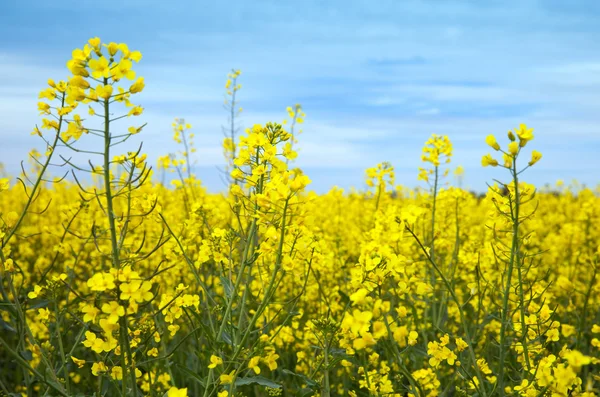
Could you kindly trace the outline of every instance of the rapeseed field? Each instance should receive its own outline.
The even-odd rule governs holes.
[[[458,187],[463,169],[452,164],[452,137],[433,135],[424,143],[421,168],[413,170],[425,188],[410,189],[396,184],[393,166],[384,162],[365,171],[367,189],[346,191],[335,187],[324,195],[310,191],[311,177],[295,166],[298,133],[306,116],[299,104],[288,109],[288,122],[257,124],[236,135],[240,71],[230,72],[225,87],[231,127],[223,143],[228,187],[222,194],[208,193],[190,167],[195,155],[194,128],[179,118],[171,126],[182,151],[150,165],[142,149],[128,147],[130,137],[144,134],[144,79],[134,72],[143,55],[125,45],[93,39],[71,53],[66,81],[49,80],[39,95],[40,122],[31,135],[44,141],[45,152],[33,152],[21,175],[0,179],[0,389],[6,396],[415,396],[597,396],[600,385],[600,206],[599,191],[574,185],[539,188],[527,183],[528,169],[543,160],[530,125],[482,135],[489,152],[482,152],[481,166],[503,168],[502,178],[489,180],[487,193],[478,195]]]

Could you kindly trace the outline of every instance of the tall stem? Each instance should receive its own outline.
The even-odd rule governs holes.
[[[113,204],[112,187],[110,168],[110,153],[111,141],[110,126],[109,99],[104,99],[104,150],[103,154],[104,160],[103,174],[105,187],[107,218],[108,216],[111,243],[112,263],[113,269],[120,270],[120,259],[119,248]],[[135,368],[131,354],[128,331],[127,319],[125,315],[119,320],[121,339],[123,346],[121,346],[121,364],[123,373],[122,388],[122,393],[127,393],[125,392],[127,382],[126,377],[128,371],[131,377],[133,395],[137,395],[136,387]],[[127,366],[127,358],[131,367],[129,372]],[[108,79],[104,77],[104,84],[108,85]]]
[[[432,261],[435,261],[435,220],[437,199],[439,176],[439,167],[435,165],[435,175],[433,191],[432,218],[431,216],[431,239],[429,255],[430,255]],[[435,271],[431,268],[430,275],[430,279],[431,285],[434,290],[434,297],[431,303],[431,309],[432,323],[437,327],[439,327],[439,319],[437,315],[436,305],[437,301],[437,295],[435,286],[436,284],[436,276]]]
[[[330,389],[329,368],[329,351],[330,345],[329,347],[330,342],[327,335],[325,335],[324,364],[324,374],[323,387],[321,397],[330,397]]]
[[[63,368],[65,381],[66,390],[68,394],[71,394],[68,366],[66,364],[68,358],[65,354],[62,338],[62,334],[60,329],[62,325],[61,317],[58,305],[55,298],[54,303],[54,307],[56,315],[56,329],[57,337],[59,345],[59,350],[62,359],[65,364]]]
[[[512,275],[517,254],[518,247],[519,215],[519,207],[520,195],[518,181],[518,177],[516,161],[516,155],[513,159],[511,172],[512,172],[515,194],[514,208],[511,208],[511,212],[513,227],[513,232],[510,257],[506,276],[504,293],[503,298],[502,314],[500,336],[500,348],[498,366],[498,383],[499,391],[502,393],[504,389],[504,372],[506,352],[506,332],[508,324],[509,301],[510,296]],[[524,328],[522,331],[525,332]]]

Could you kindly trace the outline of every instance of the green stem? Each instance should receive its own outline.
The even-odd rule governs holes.
[[[435,258],[435,221],[437,201],[438,188],[439,176],[439,167],[435,165],[435,175],[433,191],[432,218],[431,216],[431,239],[429,255],[434,262]],[[437,289],[435,287],[437,280],[436,281],[435,271],[430,272],[431,285],[434,290],[434,298],[431,302],[432,323],[434,324],[436,328],[439,328],[439,318],[436,314],[437,293]]]
[[[330,342],[326,336],[325,340],[324,351],[324,372],[323,387],[321,397],[330,397],[330,390],[329,367],[329,344]]]
[[[506,342],[506,332],[508,324],[508,317],[512,275],[517,254],[518,247],[519,215],[519,202],[520,198],[519,194],[518,177],[516,170],[516,155],[513,159],[511,173],[512,173],[515,192],[515,198],[514,209],[511,207],[511,212],[513,227],[513,234],[510,257],[508,265],[503,298],[500,337],[500,348],[498,366],[498,386],[501,393],[504,389],[504,372],[506,352],[505,346]],[[525,327],[521,330],[525,334]]]
[[[63,366],[64,373],[66,390],[69,395],[71,394],[68,367],[66,364],[67,357],[66,357],[64,348],[62,340],[61,327],[60,313],[59,312],[58,305],[55,298],[54,302],[54,306],[57,319],[56,322],[56,328],[57,336],[59,347],[59,349],[63,363],[65,363],[64,368]]]
[[[246,266],[248,253],[254,237],[256,230],[256,219],[254,219],[252,223],[249,235],[243,255],[241,264],[234,287],[227,305],[227,307],[216,338],[218,342],[221,338],[229,316],[231,312],[234,301],[237,296],[238,291],[243,277],[243,273]]]
[[[104,160],[104,167],[103,172],[105,188],[106,202],[106,208],[109,225],[112,257],[112,265],[113,269],[120,270],[120,261],[119,248],[113,204],[110,164],[110,153],[111,141],[110,126],[109,99],[104,99],[104,150],[103,154]],[[121,346],[121,364],[123,373],[122,388],[122,393],[126,396],[126,386],[127,382],[126,377],[128,371],[131,377],[131,382],[132,392],[137,395],[136,387],[135,369],[135,365],[131,356],[129,341],[128,329],[126,315],[119,320],[121,338],[123,346]],[[130,355],[129,356],[130,371],[127,367],[127,359],[126,354]],[[108,85],[108,79],[104,77],[104,85]]]

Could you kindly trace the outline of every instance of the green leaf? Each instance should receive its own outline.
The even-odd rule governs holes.
[[[23,358],[27,361],[31,361],[33,359],[32,352],[29,350],[23,350],[19,352],[22,358]]]
[[[259,376],[254,376],[252,377],[238,378],[234,381],[236,386],[242,386],[247,385],[256,384],[267,387],[277,389],[281,388],[281,385],[263,377]]]

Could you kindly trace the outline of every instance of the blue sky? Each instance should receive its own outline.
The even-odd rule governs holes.
[[[507,131],[524,122],[534,128],[536,138],[530,145],[543,153],[543,160],[525,174],[526,181],[542,184],[575,178],[591,186],[600,182],[600,4],[596,1],[313,1],[139,1],[3,0],[0,5],[0,153],[0,161],[13,173],[18,171],[18,163],[38,141],[28,133],[39,119],[36,109],[37,94],[49,77],[58,79],[66,77],[65,63],[73,48],[80,47],[91,37],[98,36],[104,41],[125,42],[144,53],[136,71],[146,78],[146,89],[137,100],[145,109],[144,148],[151,158],[177,150],[169,128],[174,117],[182,117],[194,125],[198,148],[195,172],[213,192],[223,188],[218,169],[223,163],[220,145],[227,116],[222,106],[226,76],[232,67],[242,69],[240,101],[244,109],[241,125],[284,120],[286,107],[301,102],[307,115],[297,163],[313,179],[313,188],[322,192],[333,186],[364,188],[364,169],[389,160],[396,168],[398,182],[416,187],[421,147],[432,132],[449,136],[455,147],[454,165],[462,165],[466,171],[463,186],[483,191],[486,182],[503,174],[480,165],[481,156],[489,151],[483,139],[492,132],[503,139]]]

